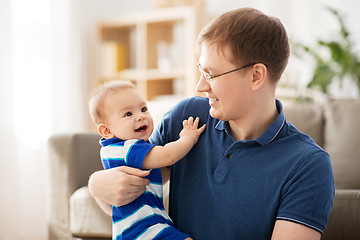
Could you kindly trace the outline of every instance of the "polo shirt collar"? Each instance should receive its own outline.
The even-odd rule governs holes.
[[[271,142],[275,139],[284,125],[285,121],[285,116],[283,111],[283,107],[280,101],[276,99],[276,104],[277,110],[279,113],[277,117],[272,123],[259,137],[255,139],[249,141],[254,141],[258,143],[262,146],[263,146]],[[219,120],[217,124],[215,125],[215,129],[222,131],[223,130],[230,136],[232,136],[230,132],[229,123],[224,121]]]

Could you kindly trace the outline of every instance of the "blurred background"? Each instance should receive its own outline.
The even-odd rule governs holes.
[[[1,151],[0,170],[0,239],[8,240],[15,239],[47,239],[47,228],[49,189],[49,178],[46,142],[51,135],[58,133],[81,132],[94,130],[88,115],[87,101],[93,88],[99,83],[120,76],[110,76],[106,78],[99,73],[100,57],[98,51],[110,47],[102,45],[101,41],[108,38],[106,25],[104,30],[99,29],[99,23],[118,18],[126,21],[123,16],[130,16],[145,12],[155,17],[154,11],[172,1],[126,0],[58,0],[0,0],[0,94],[1,118],[0,127],[2,135],[0,147]],[[199,10],[198,14],[211,18],[232,9],[242,7],[252,7],[279,18],[287,29],[290,40],[294,43],[311,47],[322,52],[317,44],[319,39],[326,41],[339,38],[340,32],[339,20],[325,7],[331,7],[340,13],[350,34],[348,38],[352,45],[352,53],[360,55],[359,1],[353,0],[220,0],[193,1]],[[313,79],[313,72],[316,62],[307,52],[299,50],[298,55],[292,55],[288,67],[281,80],[278,96],[285,99],[292,97],[321,101],[322,97],[333,97],[358,98],[358,89],[353,83],[331,86],[324,91],[317,91],[313,94],[308,85]],[[170,91],[158,92],[153,93],[151,89],[159,89],[155,86],[137,84],[153,105],[161,108],[160,113],[155,113],[156,122],[168,107],[179,99],[195,94],[193,90],[197,79],[180,71],[197,71],[196,67],[191,65],[183,68],[172,76],[144,77],[147,79],[160,78],[166,86],[171,78]],[[147,62],[141,63],[141,49],[135,48],[131,41],[125,47],[125,51],[133,51],[137,57],[129,56],[128,71],[124,71],[120,77],[134,80],[142,70],[155,68],[167,70],[171,64],[176,65],[176,58],[184,59],[196,63],[196,56],[182,55],[181,47],[175,51],[175,64],[160,56],[168,54],[169,43],[157,41],[154,47],[149,40],[147,48],[154,48],[157,56],[155,60],[148,56]],[[184,29],[172,30],[172,41],[186,47],[197,37],[192,34],[181,34]],[[152,66],[151,61],[156,61],[156,66]],[[324,51],[325,57],[330,54]],[[146,74],[154,74],[146,70]]]

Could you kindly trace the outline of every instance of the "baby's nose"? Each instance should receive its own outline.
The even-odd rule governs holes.
[[[139,114],[136,119],[138,121],[140,121],[144,119],[144,115],[143,114]]]

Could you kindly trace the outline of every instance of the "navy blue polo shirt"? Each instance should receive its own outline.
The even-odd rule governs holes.
[[[270,239],[276,219],[288,220],[308,226],[320,232],[324,230],[332,207],[335,188],[331,164],[329,155],[322,149],[308,136],[300,132],[290,123],[286,121],[280,101],[275,101],[279,114],[272,124],[257,139],[251,140],[235,141],[230,132],[228,123],[212,118],[209,113],[210,108],[207,98],[195,97],[183,101],[169,111],[164,117],[161,123],[150,139],[151,143],[163,145],[169,142],[177,140],[182,127],[182,121],[190,116],[200,117],[200,125],[206,123],[207,127],[200,137],[198,142],[186,157],[171,167],[170,200],[169,211],[170,216],[179,230],[198,240],[225,239]]]

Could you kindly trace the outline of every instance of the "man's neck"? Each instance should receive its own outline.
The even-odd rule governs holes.
[[[255,139],[261,135],[271,124],[275,120],[278,115],[278,111],[277,110],[275,101],[269,102],[267,104],[263,104],[258,108],[252,111],[246,116],[244,118],[233,121],[229,121],[230,129],[232,134],[236,141],[243,140],[248,140]]]

